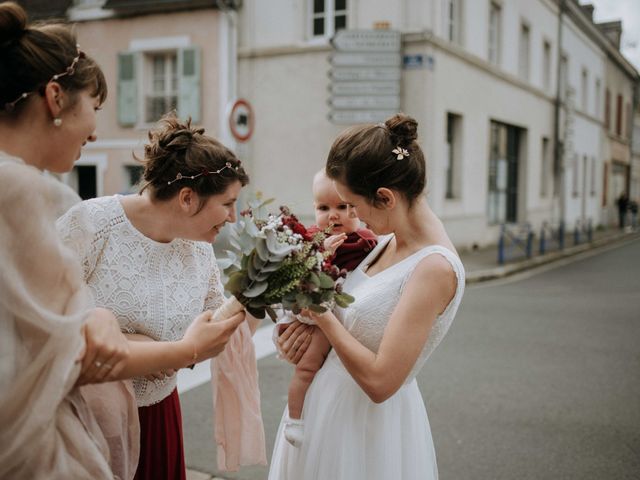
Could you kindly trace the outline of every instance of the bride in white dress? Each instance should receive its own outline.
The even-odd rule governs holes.
[[[464,269],[440,221],[430,209],[425,199],[426,170],[424,156],[417,142],[417,121],[400,113],[381,124],[354,127],[341,134],[330,149],[326,170],[340,196],[355,207],[358,215],[381,238],[379,244],[345,282],[344,289],[357,299],[347,308],[321,314],[309,313],[326,335],[333,348],[307,393],[303,413],[305,423],[304,440],[299,448],[289,445],[283,435],[283,426],[289,417],[286,409],[277,435],[269,476],[269,480],[429,480],[438,478],[435,453],[426,411],[415,377],[448,330],[460,303],[465,283]],[[282,343],[289,357],[295,356],[288,345],[301,343],[294,332]]]

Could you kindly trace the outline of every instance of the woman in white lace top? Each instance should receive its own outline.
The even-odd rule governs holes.
[[[305,437],[298,449],[284,440],[282,422],[275,445],[269,478],[275,480],[385,480],[393,477],[408,480],[435,480],[437,476],[434,448],[425,408],[415,377],[446,333],[454,317],[464,290],[464,269],[441,223],[428,206],[424,192],[426,180],[425,160],[417,140],[417,124],[413,118],[398,114],[381,124],[354,127],[340,135],[331,148],[325,169],[341,199],[355,207],[358,216],[379,238],[379,244],[347,278],[342,288],[356,298],[347,308],[321,314],[309,313],[326,335],[333,349],[307,392],[304,405]],[[294,337],[285,333],[280,338],[288,345]]]
[[[59,219],[58,228],[66,243],[76,251],[81,260],[85,278],[97,304],[113,311],[123,330],[132,341],[175,341],[180,339],[195,316],[206,310],[216,310],[225,300],[211,243],[226,223],[235,221],[236,198],[249,179],[239,161],[231,151],[199,129],[170,116],[163,119],[156,130],[149,133],[149,143],[145,146],[143,186],[139,195],[102,197],[82,202]],[[134,378],[134,388],[140,416],[141,445],[137,479],[180,479],[186,477],[182,439],[182,425],[175,371],[166,370],[154,376]]]

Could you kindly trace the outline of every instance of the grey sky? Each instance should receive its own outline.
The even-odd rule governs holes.
[[[640,70],[640,1],[636,0],[580,0],[582,4],[590,3],[595,6],[594,19],[597,23],[601,22],[615,20],[622,20],[623,32],[621,46],[621,51],[630,62],[634,65],[637,70]]]

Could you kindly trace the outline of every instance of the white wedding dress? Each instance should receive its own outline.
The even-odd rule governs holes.
[[[442,246],[427,246],[394,265],[370,277],[364,271],[391,239],[390,235],[384,238],[356,270],[349,274],[343,289],[357,299],[347,309],[337,309],[336,315],[355,338],[374,352],[378,350],[387,323],[415,266],[428,255],[439,254],[449,261],[457,277],[457,287],[455,295],[445,310],[436,320],[420,355],[404,384],[391,398],[380,404],[372,402],[350,375],[333,349],[306,394],[303,413],[305,437],[300,448],[293,447],[284,438],[282,421],[277,435],[268,480],[427,480],[438,479],[434,447],[426,411],[415,377],[446,333],[456,313],[464,291],[465,275],[462,263],[454,253]]]

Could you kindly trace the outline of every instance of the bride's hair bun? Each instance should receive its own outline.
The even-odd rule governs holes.
[[[396,139],[398,144],[405,145],[409,145],[416,140],[418,137],[417,129],[418,125],[417,121],[411,117],[404,114],[399,113],[386,120],[385,124],[391,134],[392,138]]]
[[[327,160],[326,171],[328,177],[346,184],[353,192],[366,198],[371,205],[378,206],[382,200],[378,194],[378,189],[384,187],[395,190],[403,194],[411,205],[423,192],[426,186],[426,165],[423,152],[417,141],[417,120],[407,115],[399,113],[387,119],[384,123],[355,126],[345,131],[334,141]]]
[[[6,2],[1,4],[0,5],[0,47],[4,48],[12,42],[19,39],[26,31],[27,23],[27,15],[23,8],[14,2]]]

